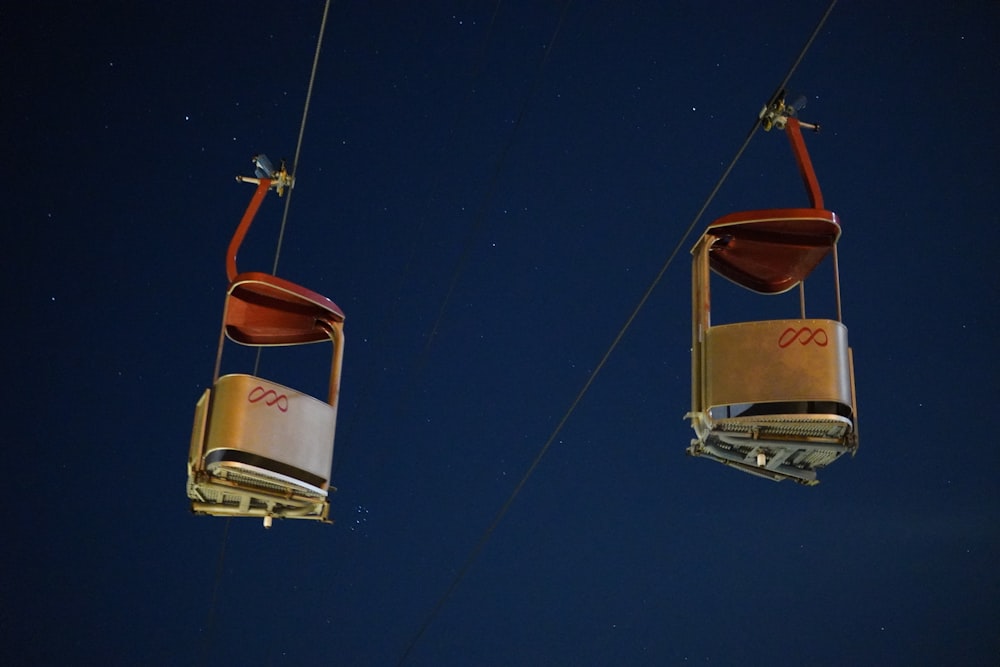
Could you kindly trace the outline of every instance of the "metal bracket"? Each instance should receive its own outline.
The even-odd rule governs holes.
[[[283,159],[279,169],[275,170],[266,155],[260,154],[253,157],[253,162],[255,166],[255,177],[236,175],[236,181],[256,184],[258,185],[263,181],[267,181],[270,188],[275,189],[279,197],[283,195],[286,188],[290,189],[294,187],[294,176],[288,173]]]
[[[765,131],[769,131],[773,128],[784,130],[789,118],[795,116],[798,110],[805,106],[804,97],[800,98],[802,102],[797,101],[787,105],[784,91],[774,102],[763,107],[758,116]],[[820,132],[820,125],[799,121],[799,125],[816,132]]]

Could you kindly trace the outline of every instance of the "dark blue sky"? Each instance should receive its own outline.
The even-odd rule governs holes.
[[[574,2],[540,71],[565,3],[524,2],[488,3],[337,3],[331,10],[278,273],[331,297],[347,313],[347,346],[334,467],[333,526],[284,520],[267,532],[256,522],[191,516],[183,489],[193,405],[211,379],[225,287],[224,250],[253,189],[232,180],[257,152],[292,159],[322,8],[318,3],[83,3],[0,8],[3,67],[4,263],[7,486],[6,576],[0,579],[0,661],[7,664],[395,665],[573,400],[692,219],[824,11],[827,3]],[[809,96],[803,117],[825,127],[806,138],[829,208],[840,214],[844,317],[855,353],[860,419],[860,453],[821,471],[818,488],[772,483],[686,456],[690,400],[690,239],[456,590],[408,655],[409,665],[995,665],[1000,655],[1000,453],[993,443],[998,387],[997,323],[1000,288],[995,266],[1000,6],[990,1],[946,3],[840,2],[789,85]],[[759,132],[698,226],[735,209],[805,205],[806,200],[784,136]],[[328,349],[264,353],[261,375],[320,392]],[[268,199],[240,257],[242,268],[270,268],[282,207]],[[718,301],[737,320],[754,312],[733,295]],[[226,370],[245,370],[246,355],[229,345]]]

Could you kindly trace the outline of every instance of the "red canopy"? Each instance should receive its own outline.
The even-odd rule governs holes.
[[[789,290],[811,273],[837,241],[840,235],[839,221],[835,213],[826,209],[775,209],[737,212],[723,217],[710,224],[705,233],[717,237],[710,250],[710,265],[713,270],[740,285],[762,294],[776,294]]]

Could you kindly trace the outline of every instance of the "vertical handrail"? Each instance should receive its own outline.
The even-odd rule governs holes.
[[[706,234],[700,238],[693,251],[694,257],[692,268],[692,379],[692,406],[691,417],[693,426],[698,425],[698,414],[704,410],[706,405],[704,385],[706,375],[704,354],[705,336],[711,324],[710,285],[711,274],[708,254],[716,237]]]

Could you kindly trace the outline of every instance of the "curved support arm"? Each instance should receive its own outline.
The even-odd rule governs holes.
[[[257,187],[251,200],[231,240],[227,251],[226,266],[228,280],[232,283],[237,274],[236,258],[238,251],[253,220],[263,200],[271,186],[271,179],[262,178],[257,181]]]
[[[788,117],[785,124],[785,130],[788,136],[800,173],[814,209],[823,209],[823,198],[800,128],[801,122],[796,117]]]

